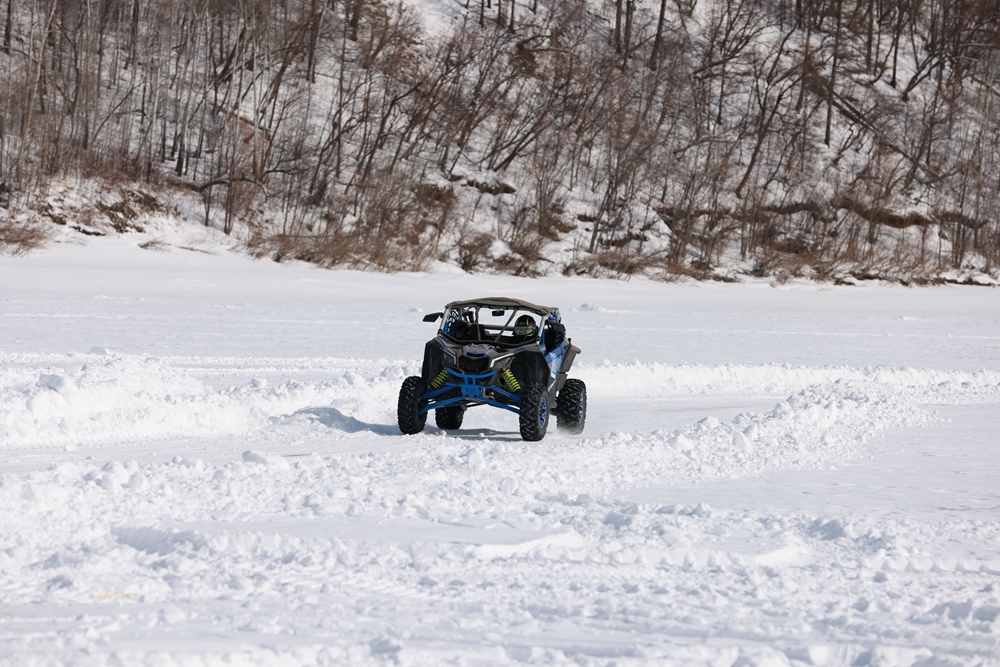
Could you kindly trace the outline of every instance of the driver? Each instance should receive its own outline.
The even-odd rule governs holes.
[[[522,315],[515,320],[514,331],[514,337],[516,342],[525,342],[533,339],[537,332],[537,325],[533,318],[528,315]]]

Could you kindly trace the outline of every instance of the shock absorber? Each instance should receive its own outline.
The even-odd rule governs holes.
[[[447,370],[442,369],[438,375],[434,379],[430,384],[431,388],[435,390],[441,389],[444,385],[446,381],[447,377]]]
[[[520,392],[521,388],[513,373],[507,368],[502,368],[500,374],[501,377],[510,390],[515,393]]]

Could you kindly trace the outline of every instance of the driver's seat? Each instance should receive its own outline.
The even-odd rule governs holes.
[[[485,335],[482,325],[477,324],[464,321],[455,322],[455,330],[454,337],[460,341],[476,341],[483,340]]]

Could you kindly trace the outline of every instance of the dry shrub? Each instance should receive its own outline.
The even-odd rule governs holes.
[[[424,208],[440,208],[444,210],[449,210],[455,205],[456,197],[453,186],[445,186],[424,183],[418,186],[414,190],[418,203]]]
[[[270,233],[257,227],[248,236],[246,244],[251,256],[258,258],[267,257],[277,262],[288,260],[306,261],[328,268],[352,265],[357,247],[353,240],[341,234],[326,234]]]
[[[562,159],[567,138],[555,133],[546,139],[534,153],[528,167],[533,187],[533,206],[538,234],[557,241],[560,233],[565,233],[575,228],[563,222],[562,216],[565,211],[566,198],[562,194],[566,177],[568,173],[568,164]]]
[[[159,170],[143,168],[136,163],[135,159],[123,154],[109,156],[99,151],[92,151],[87,160],[81,165],[80,174],[84,179],[99,182],[108,187],[115,188],[128,188],[141,181],[151,182],[160,178]]]
[[[169,210],[155,197],[148,193],[137,190],[123,189],[120,193],[120,199],[112,204],[97,203],[97,207],[107,218],[110,224],[118,233],[137,232],[144,231],[143,227],[135,221],[144,214],[164,213]]]
[[[7,211],[0,211],[0,256],[20,256],[40,247],[49,239],[49,232],[35,220],[17,219]]]
[[[488,251],[494,239],[488,234],[480,233],[469,235],[463,232],[458,244],[458,259],[462,270],[470,273],[476,271],[484,262],[487,258]]]
[[[490,265],[497,271],[507,274],[523,277],[538,277],[543,275],[539,269],[537,261],[528,260],[518,254],[511,253],[492,260]]]
[[[599,278],[606,278],[625,279],[638,274],[656,274],[662,277],[684,275],[686,271],[681,268],[670,268],[663,260],[651,255],[640,253],[630,252],[625,249],[616,249],[590,254],[586,254],[563,267],[563,275],[588,275]]]
[[[440,247],[443,236],[452,229],[460,203],[453,187],[449,185],[422,184],[412,188],[420,211],[421,223],[417,226],[424,237],[419,241],[425,244],[429,243],[435,250]],[[432,229],[432,233],[424,233],[423,230],[428,227]]]
[[[540,264],[544,261],[542,250],[552,240],[539,233],[534,207],[515,203],[513,206],[502,208],[498,220],[497,229],[499,238],[506,243],[511,250],[511,254],[494,259],[492,263],[495,269],[520,276],[541,276]]]
[[[157,251],[165,251],[169,249],[170,245],[167,243],[159,239],[152,239],[152,240],[139,244],[139,247],[143,249]]]
[[[357,216],[346,232],[348,241],[354,245],[353,260],[350,264],[354,268],[374,268],[392,271],[405,270],[422,270],[436,253],[436,244],[423,242],[423,236],[428,224],[422,215],[417,197],[409,180],[397,174],[381,172],[368,179],[357,200]]]
[[[314,232],[302,227],[292,232],[270,233],[266,224],[251,225],[246,243],[252,255],[258,257],[270,257],[276,261],[291,259],[311,262],[326,268],[340,267],[389,271],[422,271],[437,253],[441,226],[446,224],[451,203],[443,192],[434,203],[439,210],[438,217],[424,215],[418,198],[424,195],[411,186],[404,177],[383,173],[372,176],[354,197],[340,196],[328,198],[320,224],[313,225]]]
[[[64,226],[87,235],[104,235],[110,228],[119,234],[146,231],[144,219],[156,215],[180,215],[175,208],[162,202],[158,197],[146,190],[134,187],[132,182],[122,179],[111,181],[95,179],[88,183],[70,186],[71,196],[67,196],[61,189],[45,189],[30,208],[41,217],[56,225]]]

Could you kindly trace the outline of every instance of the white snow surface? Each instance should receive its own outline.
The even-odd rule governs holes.
[[[0,665],[512,665],[1000,665],[1000,303],[995,288],[664,283],[438,274],[378,275],[251,261],[208,235],[195,242],[176,233],[151,250],[138,248],[144,234],[54,245],[30,257],[0,260]],[[588,383],[588,425],[582,437],[552,431],[539,444],[520,441],[515,415],[485,408],[471,410],[461,431],[401,436],[394,422],[400,380],[419,371],[421,350],[435,329],[420,318],[451,300],[486,295],[514,296],[561,308],[569,334],[582,351],[572,374]]]

